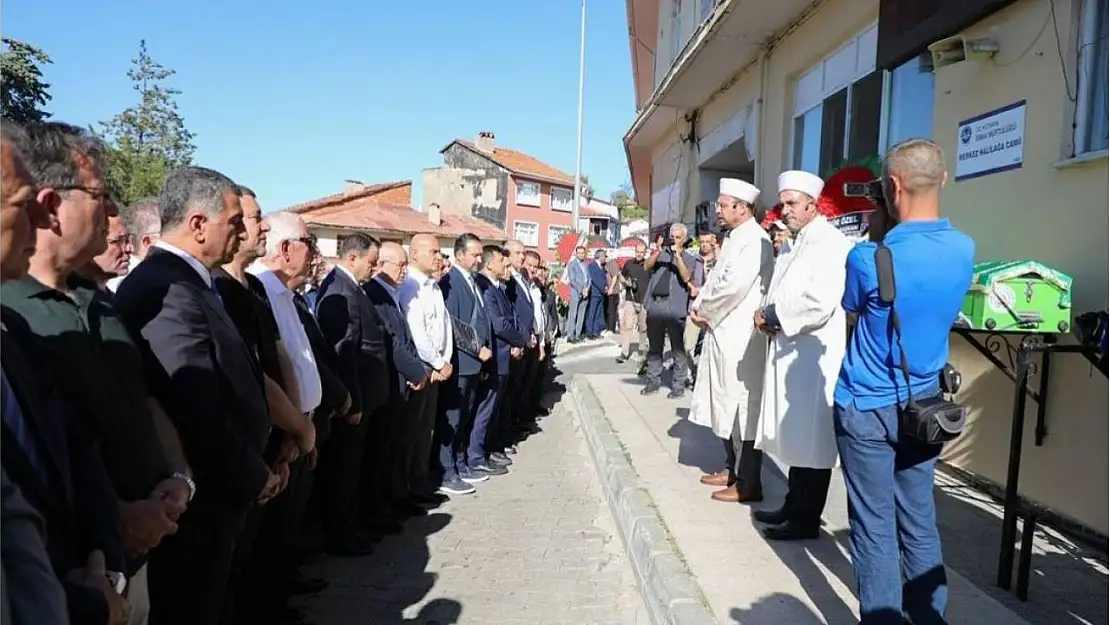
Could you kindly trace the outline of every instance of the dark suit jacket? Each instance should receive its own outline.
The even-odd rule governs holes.
[[[217,494],[235,507],[246,506],[256,500],[265,486],[270,471],[263,457],[270,428],[269,410],[264,392],[262,370],[227,313],[219,296],[188,263],[170,252],[155,248],[118,288],[114,304],[144,353],[149,386],[175,425],[198,485],[198,496]]]
[[[453,267],[439,282],[448,314],[466,324],[475,319],[474,326],[481,344],[492,349],[490,321],[485,310],[483,310],[474,293],[457,267]],[[456,337],[452,361],[458,375],[478,375],[484,366],[476,353],[470,353],[469,348],[461,344]]]
[[[556,292],[544,286],[541,290],[543,300],[542,305],[544,310],[546,338],[546,342],[554,342],[558,328],[558,311],[557,304],[558,298]]]
[[[321,382],[322,391],[321,402],[313,414],[313,421],[316,428],[317,448],[321,448],[331,429],[331,419],[342,415],[338,414],[348,395],[348,390],[336,372],[339,366],[338,358],[332,346],[326,341],[304,296],[294,293],[294,301],[298,316],[304,328],[313,352]]]
[[[16,485],[9,480],[6,471],[0,471],[0,557],[3,565],[0,574],[0,623],[18,625],[68,622],[66,592],[55,573],[45,547],[44,523],[41,516],[24,498]]]
[[[480,274],[476,276],[476,283],[482,292],[493,333],[493,349],[497,365],[497,374],[502,375],[508,375],[511,359],[510,351],[512,347],[524,347],[528,337],[522,332],[517,324],[515,311],[504,290],[484,275]]]
[[[0,361],[22,411],[46,473],[38,471],[14,432],[3,423],[0,450],[4,469],[29,503],[42,514],[47,538],[47,552],[55,573],[63,579],[69,570],[84,566],[91,551],[99,549],[104,552],[108,571],[126,571],[121,542],[122,527],[118,500],[99,455],[99,446],[64,402],[47,367],[38,360],[38,339],[18,316],[5,311],[2,316],[5,329],[0,340]],[[71,622],[102,624],[108,620],[108,606],[99,592],[79,585],[64,583]]]
[[[534,305],[530,298],[530,292],[523,287],[514,276],[505,283],[505,293],[513,307],[518,331],[527,339],[534,331],[534,316],[535,312]],[[529,281],[522,276],[526,285]]]
[[[341,268],[333,268],[321,283],[317,300],[316,317],[321,330],[328,343],[332,345],[338,357],[338,375],[350,392],[352,400],[352,412],[359,412],[365,416],[385,403],[390,389],[386,356],[388,338],[372,303],[360,286]]]
[[[597,262],[592,260],[586,264],[587,272],[590,282],[590,289],[589,298],[604,298],[607,291],[607,284],[608,278],[604,268]]]
[[[396,380],[389,391],[393,399],[403,399],[408,397],[409,391],[407,383],[419,383],[430,371],[420,358],[415,346],[407,321],[387,288],[375,279],[371,279],[364,284],[363,289],[374,306],[390,339],[387,349],[387,360]]]

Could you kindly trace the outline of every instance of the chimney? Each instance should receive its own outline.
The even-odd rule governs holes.
[[[427,215],[428,213],[428,219],[431,225],[438,227],[442,225],[441,210],[439,203],[431,203],[428,208]]]
[[[481,131],[478,135],[475,145],[478,150],[487,153],[492,153],[494,149],[494,144],[495,134],[489,131]]]
[[[364,183],[358,180],[350,179],[346,179],[345,184],[344,195],[348,196],[363,191],[366,187]]]

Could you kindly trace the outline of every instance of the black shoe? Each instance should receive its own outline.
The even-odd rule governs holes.
[[[645,396],[647,395],[651,395],[657,392],[661,389],[661,385],[654,383],[648,383],[642,390],[641,388],[640,394]]]
[[[329,586],[329,582],[320,578],[308,577],[301,574],[296,574],[288,583],[288,593],[291,595],[306,595],[319,593]]]
[[[508,474],[509,470],[504,467],[493,466],[487,462],[471,465],[471,471],[481,471],[491,476],[498,476]]]
[[[326,548],[327,555],[338,557],[361,557],[368,556],[374,553],[374,548],[370,541],[364,537],[360,536],[354,536],[337,545]]]
[[[411,501],[416,505],[426,509],[432,509],[437,508],[450,499],[447,495],[436,493],[419,493],[411,496]]]
[[[519,451],[517,446],[514,444],[515,445],[510,445],[505,449],[505,453],[508,455],[516,455]]]
[[[683,397],[685,393],[685,390],[681,388],[676,388],[678,389],[673,389],[668,393],[667,398],[670,399],[674,399]]]
[[[753,518],[758,522],[769,525],[780,525],[786,522],[786,517],[782,509],[768,510],[755,510],[753,513]]]
[[[621,364],[622,364],[626,363],[629,359],[629,357],[624,355],[620,355],[615,359],[616,363]]]
[[[779,525],[771,526],[763,528],[762,534],[767,540],[786,541],[807,540],[819,538],[820,530],[818,526],[810,527],[803,526],[791,521]]]
[[[365,529],[371,534],[379,536],[392,535],[396,535],[402,533],[404,529],[400,523],[392,518],[381,518],[368,522]]]
[[[405,518],[424,516],[428,513],[426,508],[417,504],[416,502],[410,499],[395,503],[393,507],[396,513]]]
[[[534,411],[537,417],[546,417],[550,415],[551,411],[545,407],[539,406]]]

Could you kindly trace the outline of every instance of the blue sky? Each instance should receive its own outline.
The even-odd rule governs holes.
[[[567,172],[574,173],[580,4],[574,0],[298,0],[195,0],[187,2],[40,0],[9,0],[4,3],[4,35],[42,47],[55,62],[44,69],[54,99],[48,108],[56,119],[85,125],[106,119],[137,101],[125,74],[142,38],[155,60],[178,72],[170,84],[182,91],[178,101],[189,129],[196,133],[196,160],[254,188],[267,211],[340,191],[348,177],[369,183],[410,178],[418,183],[421,169],[441,164],[439,150],[454,138],[473,138],[480,130],[494,131],[498,144],[525,151]],[[625,4],[616,0],[591,0],[588,13],[583,166],[599,196],[606,197],[629,177],[621,139],[634,114]]]

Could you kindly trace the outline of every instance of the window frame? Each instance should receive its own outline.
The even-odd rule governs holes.
[[[685,43],[682,39],[682,18],[683,0],[671,0],[672,4],[671,27],[671,66],[676,61],[681,53]]]
[[[1097,128],[1096,119],[1101,116],[1104,120],[1110,112],[1105,108],[1107,103],[1094,101],[1099,94],[1097,86],[1099,78],[1107,80],[1106,68],[1107,56],[1100,57],[1099,43],[1108,44],[1099,31],[1110,13],[1110,2],[1106,0],[1082,0],[1079,6],[1076,33],[1077,66],[1076,77],[1075,122],[1070,135],[1071,148],[1070,153],[1071,158],[1080,158],[1106,153],[1109,146],[1091,147],[1096,142],[1092,132]]]
[[[520,241],[525,247],[533,247],[538,248],[540,244],[540,232],[539,223],[534,221],[516,219],[513,222],[513,238]],[[517,232],[517,226],[521,224],[530,225],[534,227],[535,243],[530,243]]]
[[[565,234],[570,232],[574,229],[568,225],[552,224],[548,224],[547,229],[547,234],[548,242],[547,249],[551,250],[557,247],[558,243]],[[553,236],[552,231],[553,229],[557,229],[561,231],[558,236]]]
[[[516,204],[525,206],[540,207],[542,204],[542,187],[541,183],[534,181],[522,180],[516,182]],[[534,201],[530,199],[526,200],[522,199],[521,188],[527,185],[535,187],[536,191]]]
[[[572,213],[573,209],[574,195],[573,190],[560,187],[552,186],[549,193],[550,199],[550,205],[552,210],[561,212]],[[560,195],[566,194],[567,198],[566,208],[558,208],[554,200],[557,193]]]

